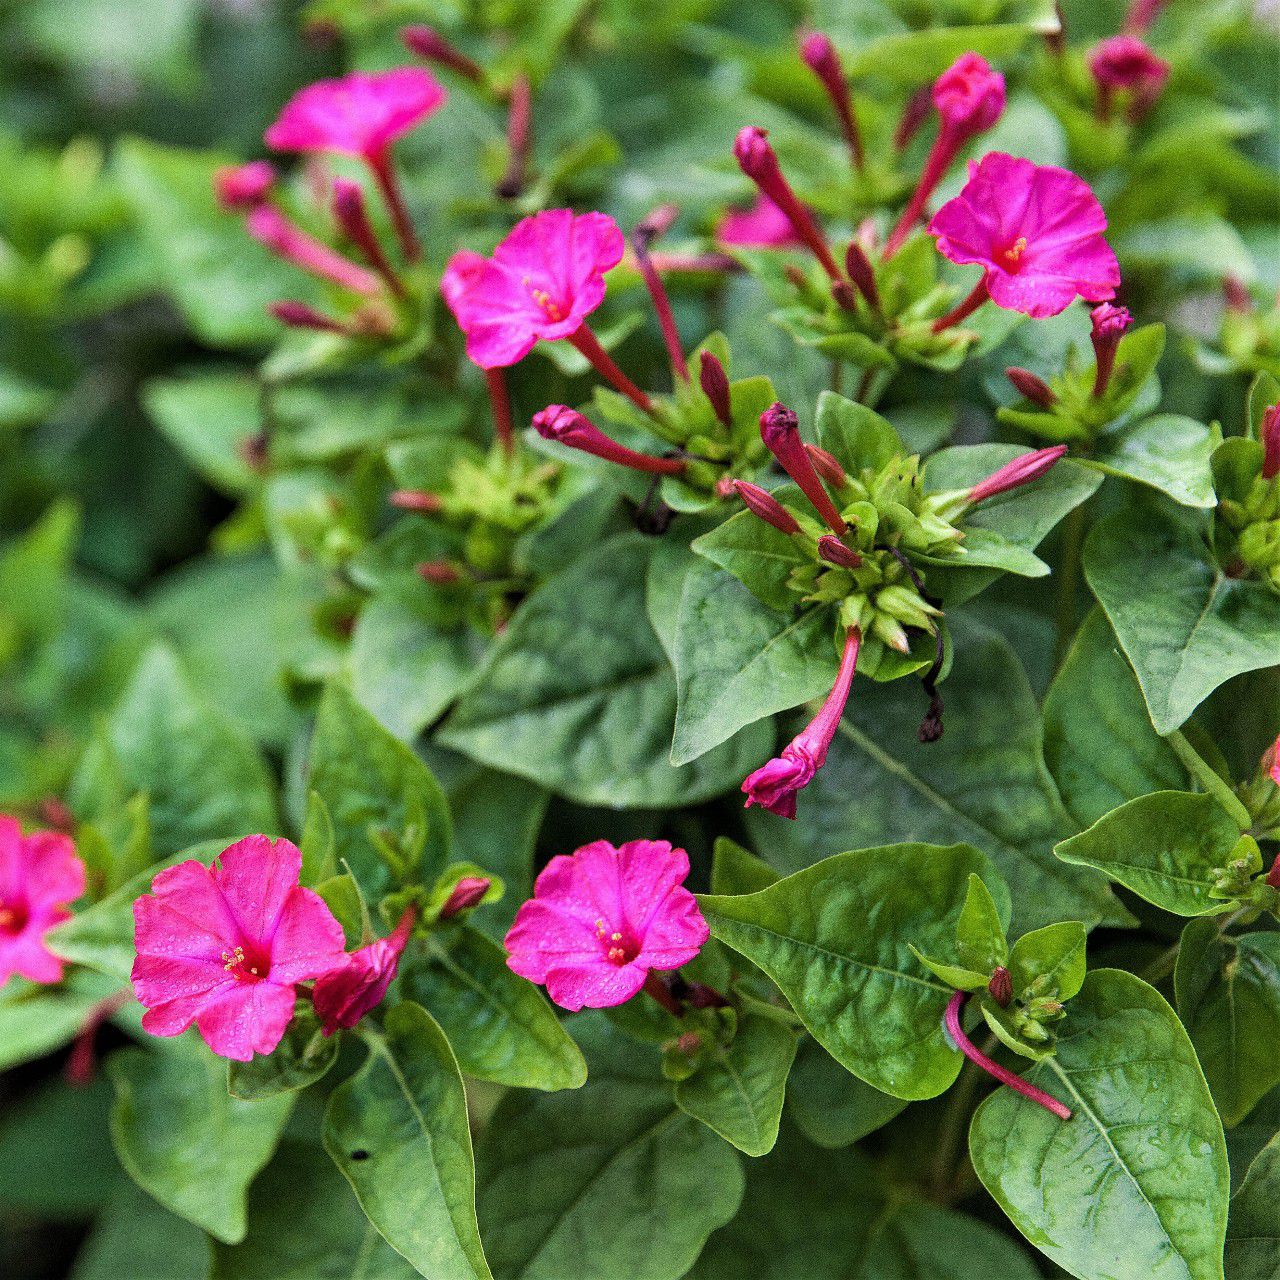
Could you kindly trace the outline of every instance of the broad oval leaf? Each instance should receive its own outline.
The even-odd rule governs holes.
[[[1097,452],[1084,463],[1159,491],[1181,505],[1194,508],[1212,508],[1216,503],[1210,460],[1214,450],[1221,442],[1221,432],[1216,428],[1180,415],[1164,414],[1124,425],[1101,436]]]
[[[1280,1134],[1277,1134],[1258,1155],[1251,1165],[1243,1183],[1231,1201],[1226,1250],[1226,1280],[1273,1280],[1280,1272],[1280,1218],[1277,1214],[1277,1206],[1280,1202]]]
[[[802,1042],[788,1081],[787,1097],[788,1115],[807,1139],[822,1147],[832,1148],[848,1146],[887,1124],[908,1105],[906,1101],[880,1091],[852,1075],[810,1037]]]
[[[1091,972],[1060,1026],[1055,1056],[1031,1068],[1026,1077],[1074,1110],[1067,1122],[1009,1089],[1000,1089],[983,1101],[969,1131],[973,1164],[984,1185],[1027,1238],[1073,1276],[1093,1280],[1220,1280],[1230,1180],[1222,1128],[1191,1044],[1177,1017],[1158,992],[1136,977],[1115,969]]]

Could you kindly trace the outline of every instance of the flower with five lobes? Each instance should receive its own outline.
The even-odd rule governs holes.
[[[55,983],[63,976],[63,962],[46,946],[45,935],[53,926],[71,917],[66,906],[80,897],[85,889],[85,868],[68,836],[43,830],[24,836],[16,819],[0,815],[0,989],[14,974],[36,983]]]
[[[1040,319],[1056,315],[1078,297],[1095,303],[1112,299],[1120,282],[1119,263],[1103,235],[1107,224],[1103,209],[1088,184],[1069,171],[996,152],[970,164],[969,177],[961,193],[940,208],[928,226],[941,254],[957,264],[980,264],[984,275],[973,293],[951,313],[934,324],[937,330],[959,322],[990,297],[998,306]]]
[[[392,935],[377,940],[349,954],[346,965],[318,978],[313,989],[313,1003],[325,1036],[330,1036],[340,1029],[351,1029],[369,1012],[380,1004],[396,975],[400,958],[408,941],[416,914],[414,908],[408,908],[402,915]]]
[[[545,986],[552,1001],[571,1011],[620,1005],[640,991],[652,970],[674,970],[695,958],[710,934],[693,894],[683,886],[690,869],[687,853],[665,842],[640,839],[616,847],[601,839],[579,849],[571,856],[555,855],[536,879],[534,898],[522,904],[505,939],[509,967],[518,975]]]
[[[847,703],[856,669],[862,634],[856,626],[847,631],[842,658],[835,683],[821,709],[810,723],[775,757],[744,779],[741,790],[748,796],[744,807],[758,805],[784,818],[795,819],[798,793],[811,782],[816,773],[823,765]]]
[[[347,968],[342,927],[316,892],[300,886],[301,853],[291,842],[254,834],[229,846],[210,868],[192,859],[159,872],[150,892],[134,902],[136,957],[131,975],[135,994],[147,1010],[141,1025],[157,1036],[177,1036],[194,1024],[213,1053],[241,1062],[275,1050],[295,1010],[296,984]]]
[[[468,357],[484,370],[512,365],[523,359],[538,341],[573,338],[605,298],[604,274],[620,263],[626,247],[623,234],[613,219],[602,213],[575,214],[569,209],[543,211],[520,221],[487,259],[466,249],[454,255],[445,269],[440,290],[466,337]]]
[[[720,244],[730,247],[753,247],[772,248],[798,246],[801,242],[786,214],[767,196],[760,191],[755,201],[748,209],[730,210],[724,214],[716,228],[716,238]]]

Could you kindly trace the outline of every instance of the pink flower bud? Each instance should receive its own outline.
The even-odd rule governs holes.
[[[847,525],[828,495],[800,438],[796,414],[781,403],[775,403],[760,416],[762,440],[794,482],[798,485],[831,528],[839,535],[845,532]]]
[[[1013,999],[1013,987],[1011,974],[1009,970],[1003,966],[999,966],[992,972],[988,986],[988,991],[994,1001],[1002,1008],[1007,1008]]]
[[[213,180],[216,198],[224,210],[249,209],[257,206],[265,201],[275,183],[276,175],[274,168],[269,162],[261,160],[237,166],[222,166],[215,171]]]
[[[846,546],[841,540],[830,534],[820,536],[818,543],[818,553],[823,560],[840,567],[852,569],[862,565],[862,557],[855,551]]]
[[[1228,310],[1241,314],[1247,314],[1253,311],[1254,305],[1252,296],[1246,285],[1236,276],[1229,274],[1223,278],[1222,286],[1225,304]]]
[[[863,246],[856,239],[850,242],[845,255],[846,270],[849,277],[873,310],[880,311],[881,303],[873,267]]]
[[[1262,769],[1267,772],[1272,781],[1280,787],[1280,735],[1274,742],[1264,753],[1261,762]]]
[[[485,79],[484,73],[477,63],[460,51],[433,28],[423,25],[410,25],[400,31],[401,40],[410,52],[423,59],[451,69],[474,83],[483,83]]]
[[[388,500],[391,505],[400,509],[427,514],[435,514],[441,510],[443,503],[439,495],[421,490],[396,490],[390,494]]]
[[[1170,73],[1170,64],[1156,55],[1143,41],[1132,35],[1121,34],[1102,40],[1090,50],[1086,60],[1090,72],[1099,87],[1111,91],[1130,91],[1147,98],[1160,92]]]
[[[1267,408],[1262,417],[1259,428],[1259,435],[1264,447],[1264,458],[1262,472],[1263,478],[1272,479],[1280,472],[1280,404]]]
[[[1045,381],[1037,375],[1028,370],[1016,366],[1005,369],[1005,376],[1013,386],[1025,399],[1046,409],[1051,409],[1056,402],[1055,394]]]
[[[820,477],[827,483],[837,487],[844,487],[848,482],[848,476],[839,462],[831,453],[815,444],[805,443],[804,447]]]
[[[723,364],[712,352],[703,350],[700,357],[700,386],[711,404],[717,418],[726,428],[732,428],[732,414],[730,384]]]
[[[281,300],[269,304],[267,310],[276,319],[282,323],[291,327],[346,335],[350,332],[344,325],[326,316],[304,302],[293,300]]]
[[[370,272],[350,261],[296,226],[274,207],[263,204],[251,210],[246,220],[246,228],[251,236],[273,252],[306,272],[357,293],[376,295],[381,288],[378,278]]]
[[[463,911],[473,908],[481,902],[491,885],[491,879],[484,877],[462,877],[456,883],[452,891],[439,912],[439,920],[449,920]]]
[[[1092,393],[1095,398],[1104,395],[1113,371],[1117,348],[1122,337],[1132,324],[1132,316],[1126,308],[1105,302],[1091,311],[1091,338],[1096,360],[1096,374]]]
[[[662,474],[680,474],[686,468],[683,458],[657,458],[636,452],[612,440],[582,414],[564,405],[551,405],[534,415],[532,423],[539,436],[636,470]]]
[[[340,1029],[352,1028],[382,1001],[397,972],[399,960],[408,941],[416,912],[411,906],[403,914],[393,934],[350,953],[347,966],[317,979],[313,992],[313,1005],[321,1020],[324,1036],[330,1036]]]
[[[461,579],[461,575],[457,567],[444,560],[437,560],[418,563],[415,567],[415,571],[425,582],[438,586],[446,586],[458,583]]]
[[[1028,452],[1020,455],[971,488],[968,494],[969,504],[975,504],[1002,493],[1029,483],[1044,475],[1067,453],[1067,445],[1062,444]]]
[[[838,54],[830,38],[820,32],[812,32],[802,39],[800,48],[802,58],[824,87],[835,109],[855,167],[859,170],[864,169],[865,159],[863,145],[848,86]]]
[[[1280,889],[1280,855],[1277,855],[1266,877],[1266,884],[1273,888]]]
[[[963,55],[937,79],[932,90],[932,99],[945,127],[968,138],[989,129],[1000,117],[1004,110],[1006,98],[1004,76],[992,69],[989,63],[977,53],[969,52]]]
[[[333,207],[335,218],[346,235],[359,249],[364,258],[382,277],[397,295],[404,297],[405,290],[393,267],[383,251],[368,215],[363,192],[357,183],[344,179],[337,179],[334,183]]]
[[[734,480],[731,485],[748,509],[759,518],[785,534],[791,535],[800,532],[800,526],[792,514],[764,489],[752,483],[741,480]]]
[[[913,94],[907,103],[896,127],[893,139],[893,145],[898,151],[904,150],[928,117],[932,102],[932,86],[923,86]]]

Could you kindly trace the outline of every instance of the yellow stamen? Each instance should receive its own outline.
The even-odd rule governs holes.
[[[1005,261],[1011,265],[1018,263],[1027,246],[1027,241],[1026,237],[1019,237],[1002,255]]]

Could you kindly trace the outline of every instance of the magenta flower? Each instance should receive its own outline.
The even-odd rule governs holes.
[[[747,796],[745,807],[757,805],[787,819],[795,819],[798,793],[808,784],[823,765],[848,700],[855,672],[862,635],[856,626],[848,630],[840,666],[835,683],[823,706],[808,726],[787,745],[778,757],[772,759],[745,779],[741,789]]]
[[[348,965],[342,929],[318,894],[300,886],[301,854],[291,842],[254,834],[231,845],[209,869],[192,859],[157,874],[150,893],[134,902],[136,958],[131,974],[135,993],[147,1010],[141,1025],[157,1036],[178,1036],[194,1023],[213,1053],[241,1062],[276,1049],[295,1010],[295,984],[334,972]]]
[[[573,337],[605,297],[604,274],[621,262],[626,243],[615,221],[601,212],[576,215],[568,208],[542,212],[519,221],[488,260],[466,250],[454,256],[446,270],[441,292],[467,338],[467,355],[482,368],[506,367],[521,360],[537,342]]]
[[[15,974],[36,983],[48,984],[61,980],[64,963],[51,952],[43,940],[50,929],[72,915],[65,907],[82,895],[85,889],[85,868],[68,836],[43,830],[24,836],[16,819],[0,815],[0,989]]]
[[[324,1036],[330,1036],[340,1029],[350,1029],[382,1001],[397,972],[399,961],[409,938],[415,918],[415,909],[409,908],[402,915],[392,934],[350,953],[344,966],[321,976],[316,981],[312,995],[314,1007],[321,1020]]]
[[[1091,49],[1087,57],[1088,68],[1099,88],[1098,108],[1100,117],[1107,119],[1110,114],[1113,96],[1117,91],[1133,94],[1133,113],[1138,115],[1153,103],[1162,90],[1171,70],[1170,63],[1158,57],[1137,35],[1121,34],[1103,40]]]
[[[276,179],[275,170],[269,162],[260,160],[236,166],[222,166],[215,171],[213,179],[215,195],[222,208],[228,210],[253,208],[265,200],[273,187]]]
[[[941,206],[927,230],[936,237],[939,251],[954,263],[981,265],[984,275],[973,295],[934,326],[940,330],[963,319],[988,297],[999,306],[1037,318],[1057,315],[1078,296],[1094,303],[1112,298],[1121,279],[1117,259],[1104,237],[1106,216],[1088,184],[1070,171],[999,153],[990,153],[970,167],[968,181],[958,196]]]
[[[1259,437],[1264,447],[1264,459],[1261,474],[1265,479],[1273,479],[1280,471],[1280,404],[1269,406],[1264,412],[1259,427]]]
[[[1062,444],[1021,454],[972,487],[967,494],[969,504],[975,504],[1031,482],[1047,473],[1067,452],[1067,445]]]
[[[801,242],[785,213],[766,195],[759,193],[753,205],[746,210],[728,210],[721,219],[716,229],[716,238],[720,244],[729,247],[752,247],[773,248],[799,246]]]
[[[505,939],[509,966],[516,974],[545,985],[552,1001],[572,1011],[621,1005],[643,987],[651,970],[673,970],[695,958],[710,934],[693,894],[682,886],[689,872],[688,854],[665,841],[635,840],[616,848],[602,839],[577,850],[572,856],[554,856],[537,878],[534,898],[522,904]]]

